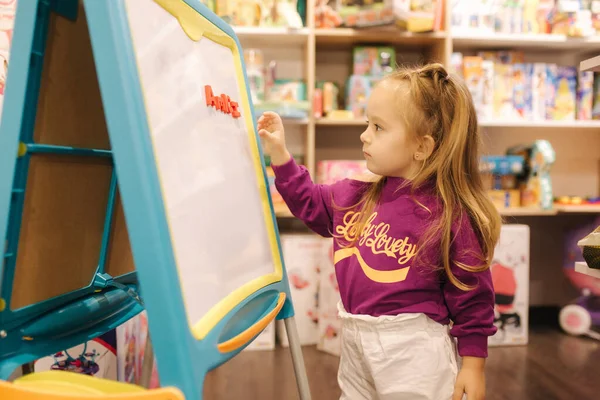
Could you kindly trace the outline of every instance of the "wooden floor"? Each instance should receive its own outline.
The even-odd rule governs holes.
[[[496,348],[491,349],[487,367],[487,400],[600,400],[600,343],[589,339],[569,337],[552,327],[532,328],[529,346]],[[279,348],[275,351],[245,352],[209,374],[205,387],[205,399],[210,400],[226,399],[231,400],[286,400],[297,399],[296,383],[288,350]],[[313,347],[304,347],[304,354],[313,400],[337,399],[340,394],[336,379],[338,358],[318,351]]]

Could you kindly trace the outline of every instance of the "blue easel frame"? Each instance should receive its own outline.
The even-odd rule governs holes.
[[[133,253],[140,283],[145,293],[164,293],[173,295],[148,296],[144,298],[162,386],[177,386],[189,399],[201,399],[204,380],[206,373],[233,357],[245,348],[250,342],[234,351],[223,354],[216,349],[218,343],[242,331],[271,311],[274,306],[274,299],[281,293],[285,293],[286,301],[276,319],[290,319],[294,314],[287,275],[284,267],[282,280],[259,290],[240,304],[216,325],[202,341],[193,337],[187,320],[160,188],[140,81],[133,48],[123,0],[101,2],[93,0],[84,0],[87,14],[93,16],[88,21],[104,105]],[[242,48],[233,29],[198,1],[184,0],[187,4],[235,40],[237,47]],[[269,187],[264,162],[262,167],[264,186]],[[272,201],[269,195],[271,217],[277,230]],[[246,95],[250,98],[247,78],[244,73]],[[277,245],[281,255],[281,247],[277,231]],[[254,125],[255,141],[259,139]],[[243,309],[245,317],[239,317]]]
[[[30,159],[37,153],[57,154],[112,158],[111,152],[99,149],[83,149],[34,143],[33,136],[50,15],[52,11],[70,19],[78,18],[78,0],[67,0],[59,1],[41,0],[19,2],[15,20],[10,66],[8,74],[0,133],[0,237],[6,238],[7,249],[1,253],[0,282],[0,379],[6,379],[18,366],[88,341],[120,325],[144,309],[135,298],[137,283],[136,273],[129,273],[115,280],[104,271],[114,210],[117,183],[114,171],[111,180],[103,236],[96,273],[89,285],[78,290],[15,310],[10,307],[19,241]]]

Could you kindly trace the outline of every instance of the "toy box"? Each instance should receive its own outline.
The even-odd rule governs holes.
[[[371,92],[373,85],[377,82],[377,78],[361,75],[351,75],[348,80],[346,90],[346,110],[351,111],[355,119],[365,118],[366,110],[367,102]]]
[[[317,89],[320,89],[322,99],[322,103],[320,108],[322,115],[326,116],[330,114],[334,111],[339,110],[339,87],[333,82],[317,82]]]
[[[298,102],[307,100],[306,93],[306,83],[300,80],[284,79],[275,79],[272,89],[270,87],[268,100],[274,102]]]
[[[546,107],[546,119],[550,120],[554,119],[556,98],[558,86],[557,87],[558,79],[558,66],[555,64],[546,64],[546,83],[545,87]]]
[[[215,9],[216,14],[229,24],[233,26],[259,26],[261,22],[261,15],[262,11],[260,3],[256,0],[216,0]]]
[[[579,72],[579,76],[577,90],[577,120],[592,120],[592,112],[594,89],[594,73],[590,71]]]
[[[118,380],[124,382],[137,384],[141,383],[143,361],[147,337],[148,337],[148,323],[145,311],[131,319],[117,328],[117,372]],[[155,359],[150,381],[150,388],[159,388],[159,383],[158,372]]]
[[[577,69],[574,67],[559,66],[557,69],[557,82],[553,113],[553,120],[575,120],[576,114]]]
[[[493,260],[490,267],[495,291],[495,324],[498,329],[497,333],[489,339],[489,346],[523,345],[528,343],[529,292],[530,250],[530,231],[528,225],[502,225],[500,239],[494,251]]]
[[[493,118],[494,114],[494,63],[491,61],[483,60],[481,64],[482,70],[482,78],[483,82],[482,87],[482,103],[480,111],[479,117],[485,119],[489,119]]]
[[[508,64],[503,64],[495,63],[494,88],[494,114],[495,118],[499,118],[511,120],[515,118],[515,111],[513,103],[513,66]]]
[[[80,345],[60,351],[52,355],[36,360],[34,364],[34,372],[39,372],[53,370],[59,370],[79,373],[105,379],[117,380],[117,342],[116,331],[112,330],[97,338]]]
[[[521,206],[526,207],[538,207],[544,209],[551,209],[553,206],[553,198],[552,181],[550,175],[550,170],[556,159],[556,154],[549,141],[544,140],[537,140],[533,144],[524,146],[518,146],[508,149],[507,155],[521,155],[524,159],[524,171],[519,177],[521,193]]]
[[[356,2],[353,0],[338,0],[336,9],[340,16],[345,26],[350,27],[361,27],[378,26],[392,24],[394,21],[393,7],[392,6],[393,0],[373,0],[369,2]]]
[[[526,65],[519,63],[513,65],[513,106],[516,112],[515,116],[521,119],[526,119],[527,115],[526,93],[530,92],[530,87],[528,87]]]
[[[280,194],[279,194],[275,185],[275,174],[270,164],[270,157],[265,156],[265,161],[266,171],[269,187],[270,192],[272,200],[274,211],[276,215],[286,215],[290,214],[289,208]],[[303,158],[295,155],[293,155],[295,161],[299,164],[303,164]]]
[[[476,56],[465,56],[463,59],[463,72],[464,80],[470,92],[478,114],[481,115],[481,109],[483,105],[484,79],[482,66],[483,58]]]
[[[600,339],[598,332],[600,325],[600,279],[589,275],[577,272],[574,267],[576,262],[583,262],[584,260],[581,247],[577,244],[583,238],[600,225],[600,216],[595,217],[585,223],[564,233],[564,248],[563,269],[566,276],[573,286],[579,291],[580,295],[575,299],[561,309],[559,316],[559,322],[564,331],[573,335],[585,335],[596,339]]]
[[[396,65],[396,55],[394,47],[375,47],[371,46],[367,47],[359,46],[353,48],[353,75],[367,75],[380,76],[392,72]]]
[[[495,0],[483,0],[478,2],[476,6],[468,0],[446,0],[442,6],[445,7],[448,3],[451,8],[451,16],[452,32],[465,35],[470,34],[493,34],[495,30],[494,4]],[[497,15],[498,10],[495,11]]]
[[[333,355],[339,356],[341,352],[341,331],[342,323],[338,316],[338,304],[341,300],[338,287],[333,260],[333,243],[332,239],[322,239],[323,243],[322,250],[320,255],[319,298],[318,310],[319,312],[317,349]]]
[[[443,25],[443,0],[421,0],[417,1],[411,0],[393,0],[393,9],[396,20],[396,26],[403,30],[411,32],[419,33],[437,31],[441,30]]]
[[[369,172],[366,166],[366,161],[362,160],[324,160],[317,163],[317,180],[319,183],[328,185],[344,179],[360,175],[368,174]]]
[[[536,34],[540,34],[540,26],[537,14],[540,0],[523,0],[523,22],[522,33]]]
[[[593,94],[593,98],[592,117],[595,121],[600,119],[600,74],[594,73]]]
[[[491,189],[493,190],[488,190],[487,194],[491,201],[498,210],[503,210],[512,208],[516,208],[521,206],[521,191],[513,189],[509,190],[501,189]]]
[[[542,63],[535,63],[533,66],[532,89],[532,101],[531,99],[532,106],[532,119],[537,121],[546,119],[546,77],[547,75],[546,64]]]
[[[315,234],[281,234],[281,241],[282,251],[290,284],[291,295],[294,303],[295,317],[301,345],[313,345],[317,343],[317,309],[318,275],[323,238]],[[288,346],[288,342],[283,321],[277,321],[277,336],[283,346]]]
[[[517,176],[523,173],[523,157],[519,156],[483,156],[480,161],[479,170],[481,172],[486,190],[495,191],[511,191],[518,188]],[[514,193],[492,193],[492,198],[497,205],[502,208],[515,206]],[[519,203],[519,193],[517,189],[516,202]]]
[[[555,0],[538,0],[539,2],[537,9],[537,18],[539,29],[539,33],[543,34],[547,34],[551,33],[552,26],[551,25],[551,17],[555,4]]]
[[[463,54],[459,52],[455,52],[451,54],[450,64],[451,72],[458,75],[459,76],[464,78],[463,69]]]
[[[314,10],[315,20],[315,28],[335,28],[340,26],[344,22],[339,14],[335,9],[337,2],[336,0],[316,0],[315,11]]]

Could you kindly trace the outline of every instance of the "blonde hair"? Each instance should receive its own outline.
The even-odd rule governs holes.
[[[441,64],[432,64],[419,68],[402,68],[388,75],[381,82],[404,84],[408,87],[409,104],[402,104],[408,130],[416,141],[429,134],[434,139],[435,145],[432,153],[421,166],[420,170],[410,183],[413,191],[427,181],[433,180],[442,206],[441,212],[421,241],[418,253],[428,246],[440,246],[442,266],[449,281],[462,291],[474,289],[457,279],[451,270],[452,262],[467,272],[481,272],[488,269],[498,240],[502,221],[496,209],[485,192],[479,170],[479,154],[480,138],[476,112],[469,90],[461,80],[450,75]],[[466,212],[476,233],[482,252],[481,265],[467,265],[451,259],[452,227],[464,217]],[[367,221],[379,201],[386,178],[382,177],[367,187],[358,204],[346,208],[360,207],[360,215],[354,239],[343,246],[353,247],[359,241]]]

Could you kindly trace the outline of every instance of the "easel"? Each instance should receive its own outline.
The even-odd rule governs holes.
[[[30,0],[18,4],[0,136],[0,232],[8,241],[0,277],[0,379],[6,379],[15,367],[91,339],[129,320],[144,308],[139,301],[138,282],[146,294],[143,298],[153,342],[148,341],[143,381],[147,386],[155,350],[162,388],[154,390],[56,371],[30,374],[11,383],[0,380],[0,397],[4,400],[111,399],[201,400],[205,374],[240,353],[274,318],[285,320],[301,400],[311,399],[297,333],[287,277],[283,262],[258,139],[256,134],[239,42],[232,29],[196,0]],[[261,245],[268,249],[274,271],[257,277],[232,292],[207,311],[200,321],[195,308],[202,303],[192,301],[182,287],[200,277],[182,263],[180,237],[174,237],[173,206],[160,161],[163,147],[155,147],[149,99],[144,97],[139,45],[134,43],[148,13],[170,23],[174,17],[191,41],[205,45],[211,41],[231,51],[234,70],[239,94],[231,93],[231,100],[238,103],[242,121],[235,129],[247,129],[254,171],[245,182],[256,179],[263,217],[249,221],[263,221],[266,235]],[[220,124],[229,124],[218,114],[213,114]],[[138,7],[144,18],[136,17],[133,7]],[[28,279],[36,273],[40,280]]]

